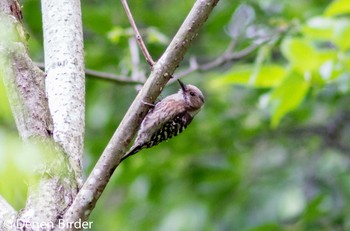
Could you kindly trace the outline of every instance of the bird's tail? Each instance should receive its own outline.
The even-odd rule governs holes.
[[[143,147],[139,145],[134,147],[133,147],[121,158],[120,163],[124,160],[130,156],[131,156],[139,152]]]

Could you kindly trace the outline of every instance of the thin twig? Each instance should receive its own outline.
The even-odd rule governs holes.
[[[231,51],[235,48],[235,43],[233,40],[228,46],[228,47],[224,53],[213,60],[209,62],[202,64],[198,64],[198,63],[195,57],[191,58],[190,61],[190,66],[186,69],[173,76],[173,78],[169,81],[169,85],[170,84],[181,78],[190,74],[196,71],[206,71],[220,66],[227,62],[245,57],[255,50],[255,49],[259,47],[259,44],[257,44],[253,43],[253,44],[240,51],[234,52]]]
[[[239,51],[233,52],[235,46],[235,42],[231,42],[225,52],[217,57],[213,60],[203,64],[198,64],[196,57],[190,57],[189,68],[185,69],[174,75],[172,79],[170,80],[168,84],[171,84],[177,80],[192,73],[196,71],[205,71],[213,69],[233,60],[240,59],[248,55],[259,47],[261,44],[254,43],[247,47]],[[133,79],[132,77],[122,76],[111,73],[99,71],[91,70],[93,69],[85,69],[85,73],[89,76],[93,78],[100,79],[113,82],[119,84],[144,84],[144,81],[140,80]],[[34,62],[39,68],[44,69],[44,64],[39,62]]]
[[[121,0],[123,6],[125,10],[130,23],[134,31],[136,38],[141,50],[144,55],[146,60],[152,68],[155,63],[152,58],[148,51],[144,42],[139,32],[137,27],[130,10],[126,0]]]
[[[129,40],[129,45],[130,53],[131,57],[132,69],[131,79],[137,81],[142,81],[144,82],[146,78],[145,75],[144,71],[141,71],[140,68],[140,58],[138,46],[136,38],[132,37],[130,37]]]
[[[118,75],[111,73],[93,70],[91,69],[85,69],[85,74],[93,78],[100,79],[104,80],[109,81],[120,84],[141,84],[145,83],[143,81],[135,80],[131,79],[131,78]],[[44,63],[38,62],[33,62],[36,66],[43,70],[45,69],[45,67]]]
[[[135,80],[128,77],[125,77],[110,73],[98,71],[93,70],[89,69],[85,69],[85,73],[89,76],[95,78],[103,79],[108,81],[112,81],[121,84],[143,84],[144,82],[139,80]]]
[[[228,47],[224,53],[217,57],[213,60],[203,64],[198,64],[196,56],[190,58],[189,66],[187,69],[183,70],[176,74],[174,76],[169,82],[168,84],[171,84],[177,80],[192,73],[196,71],[206,71],[220,66],[227,62],[229,62],[233,60],[240,59],[248,55],[260,46],[258,45],[262,45],[254,43],[240,51],[232,52],[234,48],[234,41],[228,45]],[[93,78],[100,79],[113,82],[119,84],[144,84],[144,81],[140,80],[137,80],[127,76],[122,76],[107,72],[97,71],[91,69],[85,68],[85,74]],[[39,62],[34,62],[39,68],[44,69],[44,64]]]

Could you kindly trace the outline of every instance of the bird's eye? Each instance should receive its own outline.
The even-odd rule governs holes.
[[[192,96],[195,96],[195,93],[194,92],[190,92],[191,97]]]

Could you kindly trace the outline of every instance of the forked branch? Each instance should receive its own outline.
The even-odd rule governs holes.
[[[147,102],[152,103],[157,98],[168,81],[183,58],[192,41],[197,35],[199,30],[207,19],[210,13],[219,0],[197,0],[189,14],[170,44],[160,59],[156,62],[150,75],[143,87],[133,102],[120,124],[85,183],[79,192],[73,203],[63,216],[64,222],[73,222],[81,219],[86,220],[89,216],[97,201],[107,184],[114,171],[119,164],[121,158],[125,153],[127,147],[136,133],[139,126],[148,111],[148,106],[141,102]]]

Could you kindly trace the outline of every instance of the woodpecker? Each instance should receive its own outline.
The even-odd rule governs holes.
[[[142,122],[133,146],[130,149],[121,159],[121,162],[128,157],[135,154],[144,148],[150,148],[181,133],[191,122],[194,117],[201,109],[204,104],[204,98],[203,94],[196,86],[183,84],[179,79],[178,81],[181,87],[177,93],[168,96],[154,105],[149,111]]]

